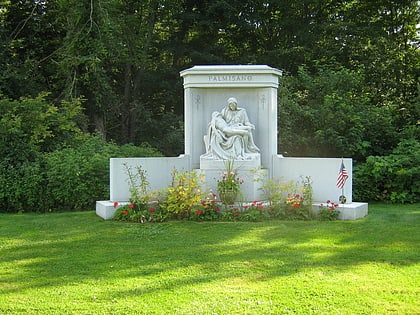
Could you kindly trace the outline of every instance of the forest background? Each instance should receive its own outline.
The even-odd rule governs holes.
[[[220,64],[265,64],[283,71],[282,83],[278,95],[279,154],[287,156],[350,157],[354,159],[354,200],[367,201],[420,202],[420,153],[419,130],[420,104],[419,1],[401,0],[281,0],[273,1],[251,0],[84,0],[0,0],[0,212],[69,210],[93,207],[95,200],[108,199],[108,158],[113,157],[144,156],[176,156],[183,153],[183,88],[179,72],[195,65]]]

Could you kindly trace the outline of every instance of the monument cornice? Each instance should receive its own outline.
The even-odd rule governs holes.
[[[181,77],[184,79],[184,88],[195,88],[240,87],[269,87],[278,88],[279,84],[279,77],[283,74],[280,70],[264,65],[207,65],[205,66],[195,66],[180,72]]]

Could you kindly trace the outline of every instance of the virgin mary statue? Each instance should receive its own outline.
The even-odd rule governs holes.
[[[252,131],[256,128],[249,120],[246,110],[242,108],[238,108],[236,98],[232,97],[228,99],[228,105],[219,112],[213,112],[211,120],[208,127],[208,132],[205,138],[206,153],[203,156],[203,158],[211,159],[232,160],[249,160],[254,158],[259,151],[253,140]]]

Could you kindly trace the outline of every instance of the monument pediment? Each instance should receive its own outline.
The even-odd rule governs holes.
[[[250,87],[254,88],[263,87],[270,87],[277,88],[279,85],[279,78],[282,73],[280,70],[272,68],[266,65],[215,65],[213,66],[195,66],[186,70],[181,71],[180,75],[184,78],[184,88],[199,87]]]

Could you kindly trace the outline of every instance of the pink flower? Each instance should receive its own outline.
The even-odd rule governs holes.
[[[115,209],[118,205],[118,202],[116,200],[113,205]]]

